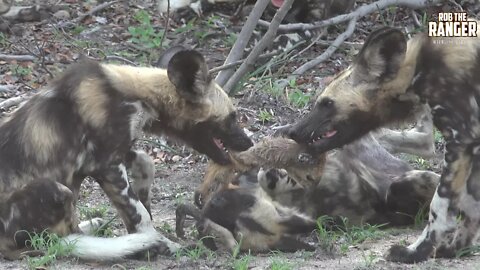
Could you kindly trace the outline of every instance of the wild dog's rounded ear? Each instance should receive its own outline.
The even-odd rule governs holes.
[[[168,64],[167,72],[169,80],[174,84],[179,95],[190,101],[196,101],[204,95],[211,80],[206,62],[201,54],[194,50],[186,50],[175,53]]]
[[[360,81],[369,81],[377,79],[387,80],[395,77],[399,70],[405,57],[407,45],[406,39],[403,33],[398,29],[390,27],[384,27],[371,33],[365,42],[355,61],[354,68],[354,79]]]
[[[179,52],[182,51],[188,50],[189,49],[181,45],[176,45],[165,50],[160,56],[158,60],[154,65],[156,67],[167,69],[169,63],[173,56]]]

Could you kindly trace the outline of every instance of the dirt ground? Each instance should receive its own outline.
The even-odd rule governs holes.
[[[13,24],[11,33],[0,34],[0,53],[14,55],[25,54],[35,56],[33,61],[0,61],[0,84],[14,86],[13,90],[0,92],[0,102],[17,96],[28,97],[34,93],[68,65],[83,57],[123,63],[127,60],[142,65],[152,65],[162,50],[158,47],[165,22],[165,18],[158,15],[153,1],[127,1],[129,4],[117,3],[77,23],[75,18],[99,5],[101,1],[87,1],[67,0],[61,1],[65,12],[51,16],[40,22]],[[416,29],[407,9],[391,8],[366,17],[358,22],[355,33],[330,59],[289,84],[286,89],[277,89],[276,84],[304,62],[313,58],[325,50],[325,42],[314,44],[306,51],[296,55],[303,47],[299,47],[290,55],[280,55],[279,60],[259,68],[264,62],[260,62],[252,76],[247,79],[233,96],[246,128],[258,138],[272,133],[275,127],[290,123],[306,112],[313,97],[334,74],[346,67],[372,28],[387,24],[408,29],[412,34]],[[60,258],[46,268],[54,269],[287,269],[480,269],[480,257],[475,255],[459,259],[432,259],[426,262],[413,265],[396,264],[384,261],[383,256],[393,243],[412,243],[421,232],[419,228],[388,229],[379,239],[368,239],[360,244],[350,246],[342,252],[338,250],[330,251],[321,248],[315,235],[305,236],[306,240],[319,246],[314,252],[255,254],[241,254],[235,259],[229,254],[206,253],[201,256],[182,254],[143,261],[133,260],[102,264],[78,261],[68,258]],[[176,205],[181,202],[192,201],[194,189],[201,183],[207,159],[186,148],[164,139],[146,137],[138,144],[155,158],[157,173],[153,189],[152,214],[156,227],[170,236],[174,231]],[[222,64],[242,26],[242,21],[230,21],[229,16],[234,9],[228,7],[215,10],[199,18],[190,13],[172,18],[169,31],[163,42],[164,47],[181,44],[195,48],[204,54],[211,68]],[[89,179],[82,186],[81,199],[78,205],[83,217],[91,215],[114,218],[115,213],[101,189],[93,180]],[[439,151],[437,158],[426,161],[418,158],[406,157],[415,167],[440,171],[442,142],[439,138],[437,144]],[[7,261],[0,257],[0,269],[28,269],[27,261]],[[124,233],[123,224],[115,218],[110,233],[115,236]],[[327,42],[332,41],[345,26],[331,27]],[[188,244],[195,242],[191,234],[183,243]],[[0,108],[2,113],[7,113],[15,107]],[[34,1],[15,1],[22,5],[27,5]],[[473,17],[479,11],[467,10]],[[452,6],[446,6],[443,10],[451,12]],[[312,42],[307,40],[304,47]],[[421,9],[418,14],[425,14]]]

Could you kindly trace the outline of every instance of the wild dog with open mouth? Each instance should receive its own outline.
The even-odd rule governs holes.
[[[46,229],[65,237],[64,242],[74,244],[73,255],[86,259],[115,260],[150,248],[164,254],[173,253],[181,247],[157,232],[153,226],[150,213],[150,191],[154,173],[153,162],[149,156],[132,148],[134,140],[138,137],[141,130],[158,135],[163,134],[179,139],[221,164],[228,164],[230,159],[223,147],[241,152],[252,146],[252,142],[237,124],[234,106],[227,95],[209,76],[207,66],[202,56],[197,51],[186,50],[171,54],[165,53],[170,58],[167,69],[157,68],[124,66],[86,61],[73,65],[48,87],[31,98],[0,125],[0,252],[10,258],[16,258],[26,247],[27,232],[40,232]],[[99,238],[82,235],[74,211],[81,183],[86,176],[92,176],[104,190],[121,217],[129,234],[115,238]],[[131,177],[127,177],[127,170],[131,171]]]
[[[386,27],[371,33],[353,64],[338,75],[318,98],[310,114],[296,123],[287,133],[298,142],[308,144],[312,152],[321,153],[350,143],[372,130],[396,121],[402,121],[412,115],[419,104],[426,102],[431,106],[435,126],[439,129],[446,141],[444,167],[439,184],[430,206],[429,222],[421,235],[416,242],[407,247],[394,246],[389,250],[388,260],[410,263],[423,261],[432,255],[436,257],[452,257],[459,251],[472,245],[477,239],[480,220],[480,179],[480,106],[480,36],[469,38],[430,38],[421,33],[408,41],[402,32],[396,29]]]

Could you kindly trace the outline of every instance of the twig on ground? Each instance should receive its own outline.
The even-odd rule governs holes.
[[[117,60],[122,61],[126,63],[134,66],[138,66],[137,64],[132,61],[122,57],[114,55],[108,55],[103,59],[108,60]]]
[[[28,97],[24,95],[20,96],[14,97],[8,99],[1,102],[0,103],[0,110],[5,110],[9,108],[17,105],[26,100]]]
[[[0,85],[0,92],[3,92],[12,91],[18,88],[18,86],[10,85]]]
[[[265,34],[255,46],[250,53],[246,59],[241,65],[238,69],[230,78],[223,87],[226,92],[229,93],[241,79],[253,66],[255,62],[258,57],[263,51],[273,40],[276,36],[278,27],[287,13],[290,9],[294,0],[286,0],[278,10],[273,18],[269,28]]]
[[[93,8],[89,11],[86,13],[82,14],[73,20],[74,23],[78,23],[83,21],[86,17],[91,16],[96,13],[105,9],[118,2],[120,2],[117,0],[113,0],[115,1],[106,2],[99,5]]]
[[[164,47],[162,46],[165,38],[166,37],[169,26],[170,14],[170,0],[167,0],[167,8],[166,21],[164,30],[163,34],[161,38],[160,44],[159,46],[161,50]]]
[[[35,56],[31,55],[14,55],[0,54],[0,60],[7,61],[33,61],[37,58]]]
[[[237,61],[243,58],[244,51],[247,45],[256,26],[258,21],[266,8],[270,2],[270,0],[257,0],[253,9],[249,15],[241,31],[237,37],[236,41],[231,50],[224,63],[224,65]],[[226,70],[222,70],[217,76],[215,80],[220,86],[224,85],[232,75],[235,71],[232,69],[228,69]]]
[[[280,25],[277,31],[283,32],[287,32],[301,30],[303,31],[316,29],[331,25],[333,25],[352,20],[354,18],[360,18],[384,8],[395,5],[396,6],[403,6],[415,9],[421,8],[442,2],[442,0],[380,0],[373,3],[365,5],[359,7],[353,12],[336,16],[329,19],[318,22],[312,24],[302,23],[296,23]],[[259,20],[258,24],[265,27],[269,27],[271,23],[267,22],[268,21]]]
[[[314,59],[309,61],[298,68],[291,74],[296,75],[300,75],[304,73],[308,70],[316,66],[322,62],[328,59],[344,41],[352,35],[355,29],[355,25],[357,21],[357,19],[355,16],[349,23],[346,30],[336,38],[334,42],[319,56]]]
[[[422,25],[419,20],[417,16],[416,11],[412,9],[410,13],[414,23],[416,27],[422,27]]]
[[[233,67],[237,66],[243,63],[246,59],[242,59],[237,61],[217,67],[213,68],[209,70],[209,73],[213,73]],[[259,56],[258,55],[258,59],[268,58],[276,55],[280,53],[280,51],[276,50],[278,51],[263,54]]]

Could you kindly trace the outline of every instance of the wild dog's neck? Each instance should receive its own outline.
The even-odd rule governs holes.
[[[156,109],[173,108],[181,106],[182,99],[179,98],[174,86],[168,78],[166,69],[143,67],[137,67],[121,65],[101,64],[106,74],[109,78],[115,89],[117,89],[128,97],[134,100],[139,100]]]

